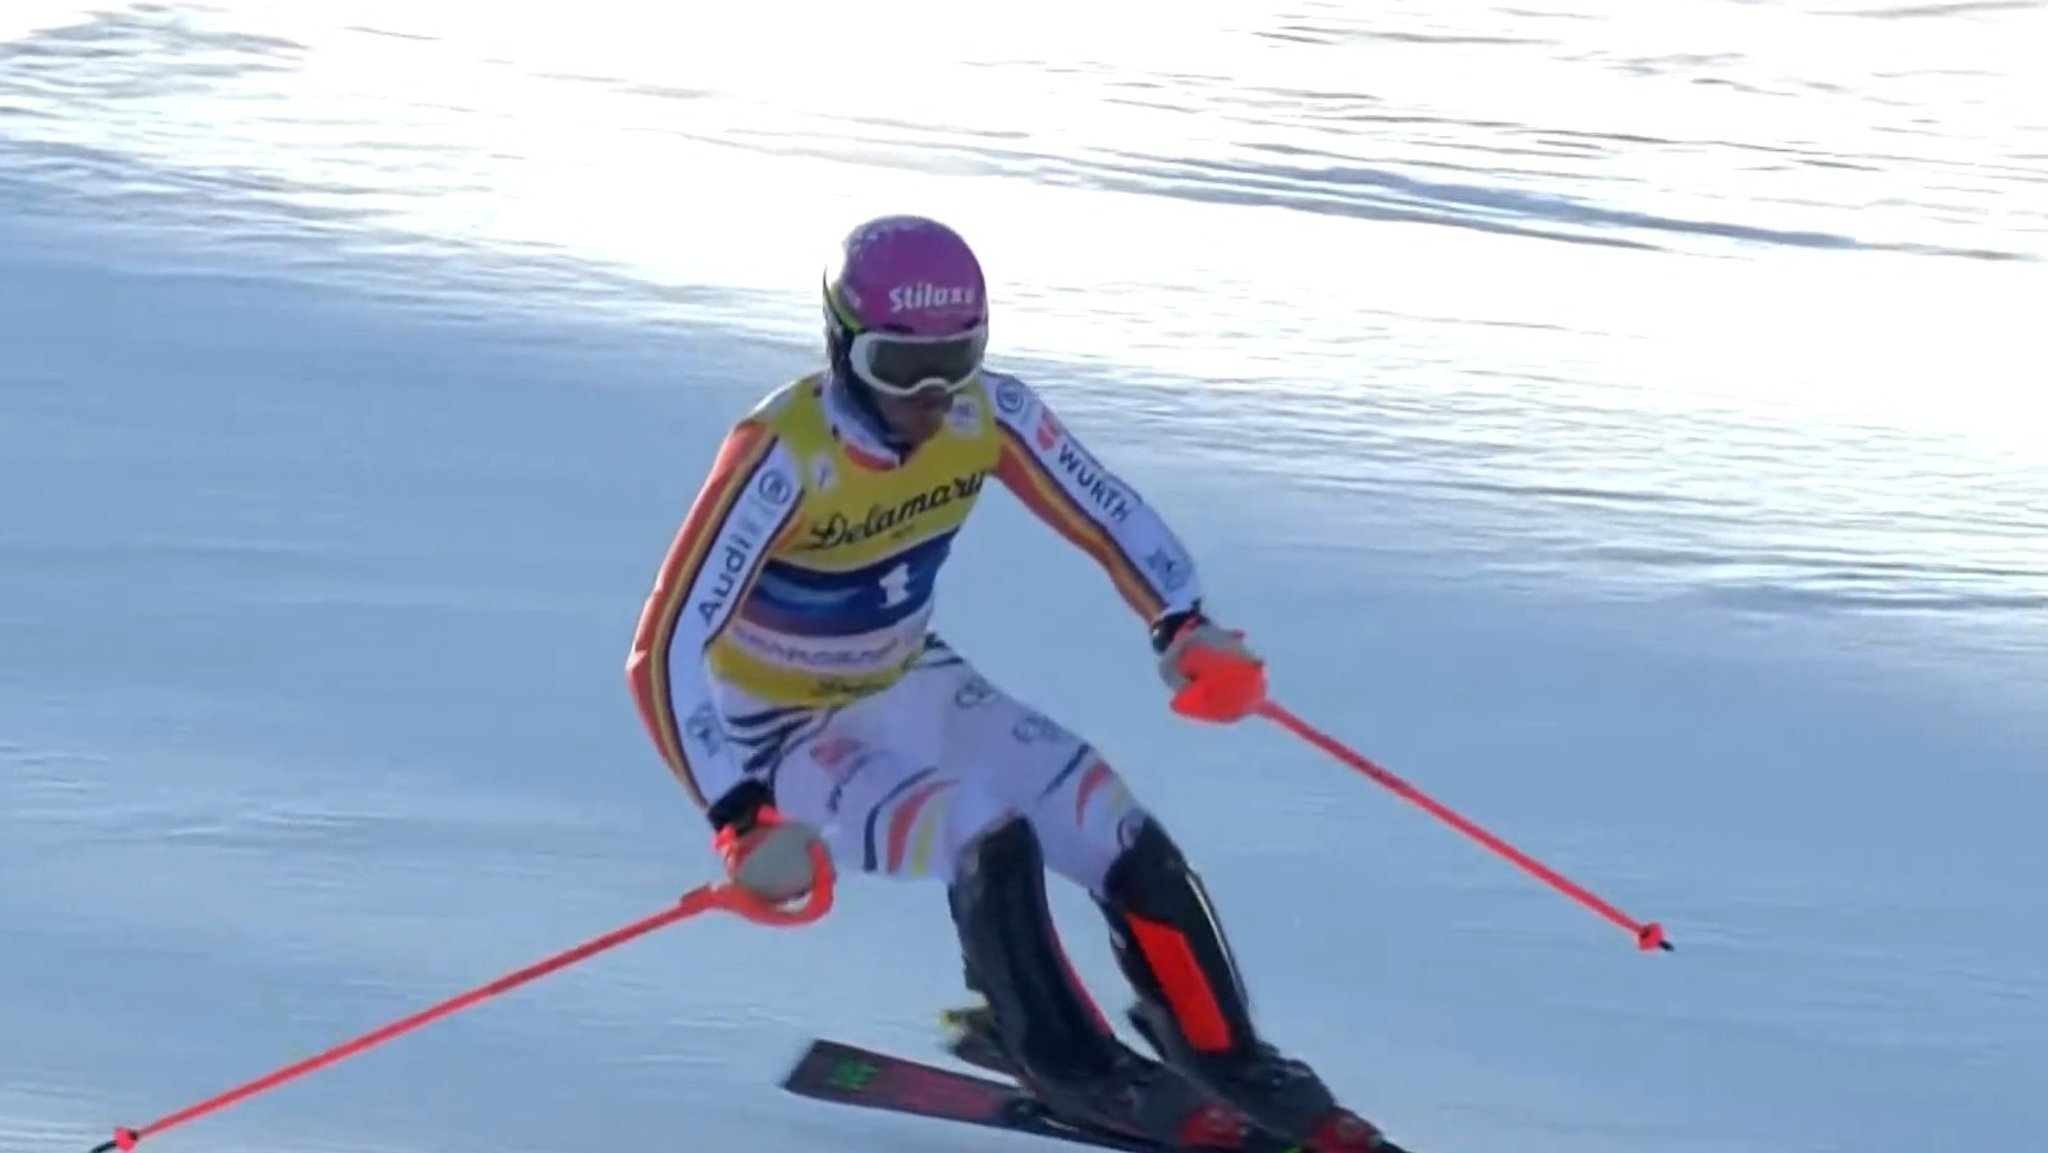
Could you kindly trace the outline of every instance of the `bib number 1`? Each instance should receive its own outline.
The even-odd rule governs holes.
[[[892,608],[900,605],[909,599],[911,591],[911,566],[907,562],[898,564],[885,572],[878,580],[883,593],[882,605],[886,608]]]

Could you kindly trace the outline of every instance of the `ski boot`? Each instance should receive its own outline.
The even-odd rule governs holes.
[[[1107,920],[1118,962],[1140,999],[1130,1014],[1132,1023],[1165,1064],[1244,1116],[1253,1126],[1285,1142],[1322,1153],[1401,1153],[1370,1122],[1338,1104],[1320,1077],[1306,1064],[1283,1055],[1257,1035],[1237,967],[1198,878],[1164,830],[1148,819],[1110,871],[1097,902]]]
[[[1122,1044],[1075,977],[1058,943],[1045,899],[1043,862],[1034,831],[1023,820],[1012,820],[978,838],[967,850],[949,896],[970,989],[985,998],[985,1004],[962,1012],[978,1026],[970,1047],[985,1067],[999,1066],[1061,1122],[1175,1148],[1202,1144],[1231,1149],[1229,1142],[1217,1143],[1218,1114],[1205,1095],[1161,1064]]]
[[[1244,1051],[1225,1054],[1189,1053],[1184,1045],[1160,1037],[1159,1009],[1142,1003],[1131,1007],[1127,1018],[1164,1062],[1243,1114],[1250,1125],[1291,1145],[1317,1153],[1406,1153],[1370,1122],[1338,1104],[1316,1073],[1302,1061],[1284,1056],[1265,1041],[1252,1042]]]
[[[1225,1153],[1270,1153],[1250,1138],[1250,1126],[1229,1108],[1210,1099],[1161,1062],[1111,1038],[1121,1052],[1116,1060],[1146,1083],[1156,1078],[1181,1086],[1186,1091],[1177,1094],[1156,1086],[1152,1091],[1171,1104],[1161,1111],[1171,1123],[1174,1148]],[[947,1036],[945,1050],[952,1056],[983,1071],[1025,1083],[1025,1078],[1008,1054],[996,1030],[994,1015],[985,1002],[941,1010],[941,1024]],[[1160,1133],[1140,1131],[1149,1127],[1117,1125],[1110,1130],[1124,1136],[1138,1136],[1157,1141]],[[1092,1127],[1103,1128],[1102,1118],[1089,1123]]]

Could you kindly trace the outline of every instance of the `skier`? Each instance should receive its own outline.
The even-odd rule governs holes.
[[[660,568],[633,639],[626,674],[644,722],[667,764],[708,816],[715,848],[735,883],[771,901],[795,900],[812,886],[812,844],[867,873],[944,882],[970,989],[984,999],[991,1032],[1022,1082],[1065,1120],[1137,1132],[1170,1147],[1215,1140],[1219,1100],[1270,1136],[1319,1150],[1391,1149],[1304,1064],[1283,1056],[1255,1031],[1241,979],[1197,877],[1169,835],[1090,743],[994,685],[928,628],[937,575],[990,474],[1099,565],[1146,624],[1168,688],[1187,690],[1192,669],[1206,680],[1190,708],[1212,721],[1236,720],[1258,703],[1263,667],[1241,638],[1206,617],[1192,561],[1175,535],[1132,488],[1097,462],[1029,385],[983,366],[990,317],[981,264],[959,234],[932,219],[894,215],[859,224],[835,253],[822,283],[828,368],[774,391],[730,429]],[[1045,899],[1045,869],[1085,888],[1107,918],[1118,963],[1139,997],[1134,1012],[1166,1059],[1163,1066],[1120,1043],[1065,961]]]

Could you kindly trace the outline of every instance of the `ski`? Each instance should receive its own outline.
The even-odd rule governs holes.
[[[948,1036],[943,1049],[953,1058],[1015,1083],[1017,1077],[1008,1057],[989,1034],[985,1007],[963,1007],[942,1010],[941,1023]],[[1216,1104],[1216,1108],[1233,1118],[1238,1137],[1228,1144],[1212,1143],[1204,1147],[1217,1153],[1299,1153],[1297,1148],[1277,1139],[1258,1133],[1254,1126],[1226,1106]],[[1147,1043],[1157,1047],[1141,1018],[1134,1012],[1128,1017]],[[1154,1059],[1133,1051],[1141,1060]]]
[[[957,1060],[1013,1082],[1018,1079],[1008,1057],[993,1037],[987,1007],[978,1005],[943,1009],[939,1018],[946,1035],[944,1051]],[[1241,1141],[1228,1146],[1229,1153],[1301,1153],[1300,1148],[1259,1132],[1256,1126],[1226,1105],[1217,1102],[1217,1107],[1235,1118]],[[1161,1049],[1145,1019],[1135,1008],[1126,1014],[1126,1020],[1155,1053]],[[1382,1136],[1376,1153],[1406,1153],[1401,1147]],[[1211,1153],[1224,1153],[1226,1146],[1210,1145]],[[1133,1051],[1139,1059],[1154,1060]]]
[[[1165,1153],[1164,1147],[1145,1139],[1091,1127],[1071,1125],[1054,1118],[1044,1105],[1017,1086],[822,1037],[814,1040],[783,1081],[783,1089],[816,1100],[1047,1138],[1075,1145],[1133,1153]]]

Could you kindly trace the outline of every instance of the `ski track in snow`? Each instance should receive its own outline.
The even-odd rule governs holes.
[[[1088,439],[1184,528],[1220,610],[1257,638],[1290,705],[1637,915],[1665,920],[1681,951],[1655,957],[1384,792],[1270,729],[1198,730],[1166,715],[1139,634],[1092,569],[996,495],[953,564],[939,624],[994,674],[1096,737],[1198,858],[1271,1029],[1420,1153],[1908,1153],[1927,1144],[2014,1153],[2048,1130],[2048,916],[2037,896],[2048,795],[2048,461],[2037,432],[2047,131],[2033,67],[2040,4],[1616,7],[1258,5],[1152,37],[1161,14],[999,13],[921,81],[818,88],[819,52],[889,46],[860,16],[760,8],[700,37],[612,2],[558,12],[306,0],[288,7],[22,4],[0,18],[0,724],[0,1153],[86,1145],[644,913],[711,874],[701,824],[647,749],[618,673],[645,584],[727,420],[810,359],[817,243],[860,214],[910,201],[950,214],[985,241],[1006,293],[1000,338]],[[934,1015],[959,980],[941,893],[851,881],[829,921],[788,937],[720,918],[673,928],[149,1143],[148,1148],[356,1153],[666,1147],[754,1152],[1028,1148],[1029,1142],[794,1102],[771,1085],[814,1032],[930,1056]],[[1083,974],[1114,990],[1114,966],[1081,899],[1058,895]]]

